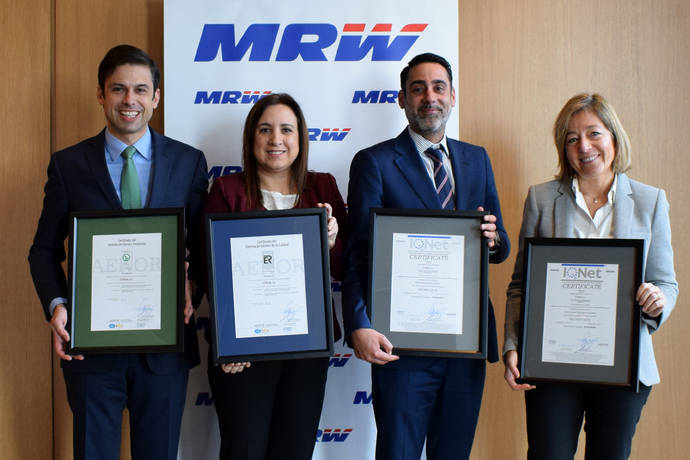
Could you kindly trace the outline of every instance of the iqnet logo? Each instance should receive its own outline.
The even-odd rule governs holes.
[[[222,62],[237,62],[242,60],[248,55],[248,61],[294,61],[299,58],[305,61],[361,61],[368,57],[372,61],[401,61],[429,24],[405,24],[393,35],[393,23],[379,23],[369,26],[364,23],[345,23],[340,31],[336,25],[325,23],[296,23],[284,25],[280,38],[281,24],[275,23],[260,23],[249,25],[240,36],[235,24],[205,24],[200,37],[194,62],[208,62],[216,60],[220,54]]]
[[[573,280],[586,280],[601,279],[602,275],[603,265],[591,265],[569,264],[563,264],[563,270],[562,274],[563,278]]]
[[[411,235],[409,241],[410,249],[417,251],[447,251],[449,247],[449,237],[437,236],[432,237],[419,235],[420,236]]]
[[[603,273],[605,269],[604,265],[598,264],[562,264],[561,283],[563,289],[582,289],[597,290],[602,288],[603,278]]]

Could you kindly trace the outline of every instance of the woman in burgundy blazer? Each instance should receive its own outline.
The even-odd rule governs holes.
[[[309,459],[312,455],[324,396],[329,358],[304,359],[225,364],[216,367],[209,358],[208,374],[217,412],[221,437],[220,459]],[[307,172],[308,148],[308,134],[305,120],[299,105],[288,94],[272,94],[259,100],[250,111],[244,126],[243,143],[243,172],[216,179],[211,189],[205,212],[214,213],[297,208],[324,207],[328,210],[328,230],[331,276],[341,280],[342,236],[346,218],[345,206],[332,174]],[[341,334],[334,314],[334,330],[337,341]]]
[[[343,231],[346,220],[346,209],[335,179],[331,174],[308,171],[306,175],[304,187],[295,208],[314,208],[319,203],[329,203],[332,208],[332,216],[336,219],[339,229],[335,242],[335,246],[330,250],[330,262],[331,276],[337,280],[342,280],[342,272],[341,259],[345,236]],[[214,181],[205,209],[205,213],[240,212],[267,209],[261,204],[251,207],[248,201],[244,177],[245,173],[242,172],[220,177]],[[336,334],[340,334],[339,326],[335,328]]]

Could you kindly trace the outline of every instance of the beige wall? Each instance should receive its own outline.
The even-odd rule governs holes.
[[[508,261],[491,269],[491,293],[497,309],[497,321],[502,324],[504,316],[505,291],[514,263],[524,200],[529,185],[550,180],[556,171],[556,155],[550,132],[556,115],[567,99],[578,92],[595,91],[605,95],[616,108],[633,144],[633,178],[666,189],[670,203],[676,270],[681,292],[677,306],[669,321],[653,337],[662,380],[654,389],[637,428],[631,459],[685,459],[690,451],[688,412],[690,408],[690,393],[687,388],[690,369],[684,361],[690,350],[690,342],[683,336],[690,320],[684,293],[690,279],[690,243],[683,237],[690,218],[690,207],[685,203],[690,191],[686,174],[690,166],[686,136],[690,122],[690,94],[688,84],[690,69],[690,3],[685,0],[629,0],[625,2],[606,0],[555,1],[551,0],[460,0],[460,13],[458,85],[461,138],[486,146],[491,157],[502,202],[502,211],[514,249]],[[511,391],[503,380],[503,365],[490,366],[472,459],[508,459],[526,451],[523,395]]]
[[[690,193],[684,174],[689,165],[685,136],[690,123],[690,94],[687,83],[690,70],[690,4],[685,0],[583,0],[576,2],[564,0],[460,0],[459,42],[460,50],[457,83],[461,138],[487,147],[493,162],[506,225],[516,248],[523,203],[528,185],[551,179],[557,163],[549,132],[554,118],[564,101],[579,91],[600,91],[615,105],[633,143],[634,167],[631,177],[666,189],[670,203],[677,273],[682,295],[672,318],[654,337],[663,382],[656,386],[644,411],[633,446],[632,459],[685,459],[690,448],[688,415],[690,368],[684,362],[690,348],[682,333],[690,322],[682,293],[690,278],[689,243],[681,237],[690,222],[690,207],[683,202]],[[5,151],[0,157],[0,202],[6,221],[0,242],[5,260],[2,279],[9,325],[0,338],[3,348],[0,378],[0,458],[17,459],[71,458],[71,420],[58,364],[51,365],[50,337],[31,284],[25,259],[41,204],[42,190],[49,152],[95,134],[103,125],[102,113],[96,99],[96,66],[108,48],[123,41],[145,48],[162,65],[162,0],[35,1],[1,0],[3,41],[0,48],[3,65],[0,93],[0,143]],[[522,458],[526,447],[522,395],[509,390],[502,378],[502,365],[489,366],[483,406],[472,459],[479,460]],[[491,268],[492,297],[502,325],[505,291],[516,252],[506,263]],[[153,121],[154,128],[162,128],[161,107]]]

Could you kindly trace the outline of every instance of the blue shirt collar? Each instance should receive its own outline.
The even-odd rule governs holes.
[[[128,145],[121,141],[111,134],[107,127],[105,130],[105,148],[108,155],[112,161],[116,161],[120,156],[122,152]],[[147,129],[144,135],[133,145],[137,150],[146,160],[151,161],[152,153],[152,138],[150,129]]]

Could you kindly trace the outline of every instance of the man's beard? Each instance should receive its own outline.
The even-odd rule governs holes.
[[[418,114],[411,111],[406,107],[405,112],[409,123],[413,130],[419,134],[430,134],[439,132],[444,130],[447,121],[449,117],[449,112],[445,112],[442,108],[438,113],[425,117],[419,116]],[[421,107],[419,109],[429,108],[427,107]]]

